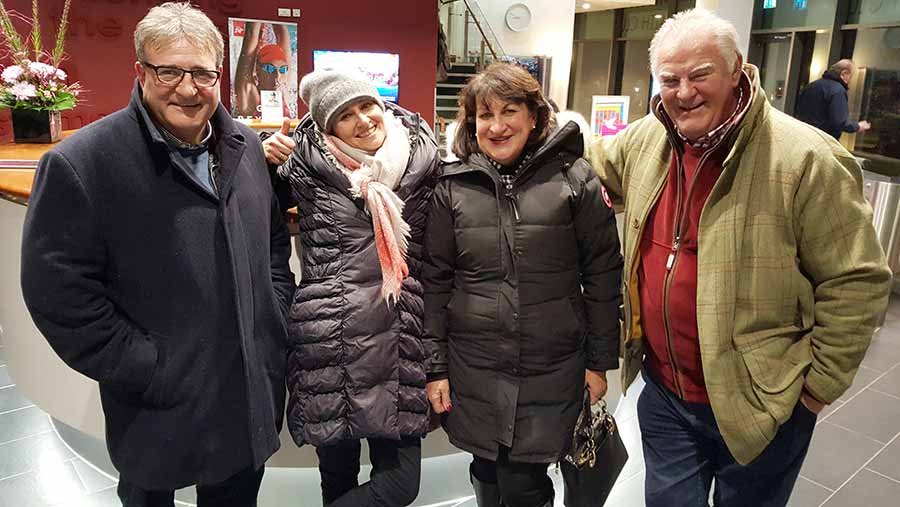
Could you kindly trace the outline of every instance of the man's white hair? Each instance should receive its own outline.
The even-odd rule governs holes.
[[[740,52],[738,48],[738,36],[735,27],[728,21],[702,8],[697,8],[681,12],[666,20],[653,37],[649,50],[650,65],[653,76],[658,78],[658,63],[660,50],[687,43],[694,45],[710,41],[716,46],[727,65],[729,72],[733,71]]]

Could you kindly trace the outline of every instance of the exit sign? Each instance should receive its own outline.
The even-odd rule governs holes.
[[[776,7],[776,0],[763,0],[763,8],[766,9],[772,9]]]

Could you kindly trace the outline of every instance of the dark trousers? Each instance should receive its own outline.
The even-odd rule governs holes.
[[[741,465],[733,458],[721,436],[709,405],[684,402],[653,378],[646,369],[643,376],[647,384],[638,400],[637,408],[646,469],[645,498],[647,507],[688,507],[707,506],[712,480],[716,479],[713,497],[714,506],[723,507],[780,507],[787,504],[809,446],[817,416],[798,402],[791,417],[780,428],[774,439],[759,457],[747,465]]]
[[[257,507],[257,497],[264,470],[264,466],[256,470],[249,468],[239,472],[221,483],[209,485],[197,484],[197,507]],[[117,489],[117,493],[124,507],[174,507],[174,490],[145,490],[128,482],[126,478],[120,477]]]
[[[330,507],[401,507],[411,504],[418,495],[421,469],[421,437],[407,437],[400,440],[394,440],[371,438],[367,439],[372,470],[369,482],[362,485],[358,485],[358,476],[360,469],[361,444],[359,440],[347,440],[334,445],[317,447],[316,451],[319,459],[323,503]]]
[[[553,484],[547,473],[549,464],[543,463],[533,463],[511,462],[508,458],[509,448],[500,445],[497,461],[492,461],[475,455],[469,469],[473,477],[482,483],[494,484],[498,486],[500,498],[504,507],[542,507],[552,500],[554,496]]]

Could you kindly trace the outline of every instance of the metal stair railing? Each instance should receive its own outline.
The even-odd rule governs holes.
[[[488,21],[477,0],[463,0],[482,38],[494,61],[498,60],[505,55],[498,38],[492,29]]]

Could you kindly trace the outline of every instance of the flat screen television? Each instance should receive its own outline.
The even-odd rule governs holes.
[[[359,72],[366,76],[374,82],[382,99],[397,103],[399,94],[399,54],[370,52],[319,50],[313,50],[314,70],[342,70]]]

